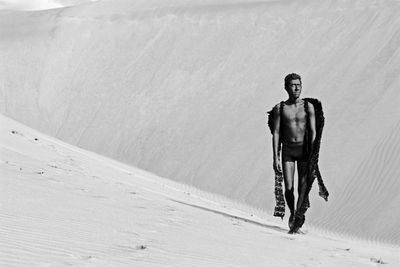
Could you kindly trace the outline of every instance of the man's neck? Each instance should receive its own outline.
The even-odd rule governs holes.
[[[300,98],[289,98],[287,101],[288,104],[294,104],[296,105],[301,103],[302,101],[302,99]]]

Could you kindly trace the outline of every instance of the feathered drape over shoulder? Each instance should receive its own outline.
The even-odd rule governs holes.
[[[309,193],[315,179],[317,179],[319,187],[319,195],[327,201],[329,194],[322,179],[318,164],[321,139],[325,120],[321,103],[318,99],[310,98],[304,98],[303,100],[309,103],[313,104],[315,112],[316,128],[316,137],[314,143],[313,150],[309,156],[308,154],[307,177],[307,185],[306,194],[304,198],[304,201],[296,212],[294,227],[298,229],[302,226],[305,220],[305,213],[310,206],[309,201]],[[275,194],[276,204],[274,212],[274,216],[283,218],[285,214],[285,203],[282,185],[283,179],[283,174],[275,171]],[[268,112],[268,125],[272,134],[274,130],[273,125],[273,114],[274,110],[273,109]],[[307,118],[306,137],[309,127],[309,122]],[[311,142],[307,137],[305,142]],[[305,145],[310,147],[310,143]],[[279,149],[281,148],[281,144],[279,144]],[[280,141],[283,139],[279,137]]]

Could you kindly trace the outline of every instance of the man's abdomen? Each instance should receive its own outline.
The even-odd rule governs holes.
[[[304,125],[302,124],[292,123],[295,125],[286,125],[282,130],[282,141],[283,143],[296,144],[301,143],[304,141],[305,127],[305,123]]]

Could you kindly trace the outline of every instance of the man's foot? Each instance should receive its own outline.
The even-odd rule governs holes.
[[[294,213],[292,213],[289,218],[288,223],[289,228],[291,231],[294,225],[295,217]]]
[[[303,233],[302,230],[301,232],[299,227],[294,227],[293,229],[292,227],[288,233],[289,234],[299,234]]]

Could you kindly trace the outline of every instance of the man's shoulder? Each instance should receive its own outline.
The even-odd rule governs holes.
[[[305,107],[309,110],[307,111],[312,111],[314,110],[314,106],[313,102],[308,101],[307,99],[303,99]]]
[[[280,103],[280,102],[276,104],[266,113],[271,114],[273,113],[277,110],[279,113]]]
[[[320,100],[316,98],[303,98],[304,102],[305,100],[309,106],[309,110],[310,109],[312,108],[315,112],[316,113],[320,114],[319,113],[323,114],[322,104]]]
[[[318,106],[322,106],[321,101],[319,99],[315,98],[303,98],[304,101],[308,103],[307,104],[314,107]]]
[[[281,101],[275,105],[274,106],[273,110],[274,109],[278,109],[282,106],[280,105],[283,105],[285,101]]]

